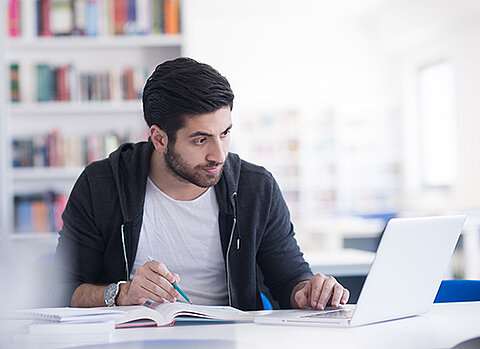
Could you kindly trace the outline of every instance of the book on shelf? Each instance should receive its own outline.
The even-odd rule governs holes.
[[[48,24],[50,27],[50,31],[55,35],[68,35],[72,33],[73,27],[72,4],[70,0],[53,0],[51,1],[49,18],[50,20]]]
[[[33,232],[47,232],[51,231],[50,227],[51,223],[49,215],[49,209],[45,200],[35,200],[31,202],[31,222]],[[50,204],[52,207],[53,205],[51,202]]]
[[[127,100],[133,100],[140,99],[144,82],[148,75],[148,70],[144,68],[125,67],[120,73],[114,70],[98,71],[94,72],[90,71],[78,71],[72,64],[56,65],[42,63],[36,65],[36,79],[37,101],[41,102],[64,101],[111,101],[116,99]],[[15,83],[13,79],[16,75],[18,80],[18,66],[11,67],[11,87],[18,87],[18,81]],[[119,81],[115,85],[113,81]]]
[[[10,98],[11,102],[20,102],[20,96],[19,75],[19,64],[17,63],[11,63],[9,68],[10,70]]]
[[[167,34],[174,34],[180,32],[180,7],[179,0],[164,0],[164,32]]]
[[[86,13],[85,16],[86,20],[85,27],[85,35],[88,36],[94,37],[99,35],[99,26],[98,22],[99,12],[100,11],[99,7],[101,2],[93,0],[87,0],[85,9]]]
[[[86,21],[86,5],[85,1],[72,0],[72,11],[71,15],[72,21],[72,35],[76,35],[78,36],[85,35]]]
[[[146,138],[147,134],[136,134],[134,130],[129,131],[122,135],[116,132],[111,131],[103,133],[93,133],[82,136],[64,136],[57,130],[53,130],[45,134],[39,134],[31,136],[15,137],[12,140],[12,166],[15,168],[26,168],[30,167],[37,168],[45,167],[66,168],[80,168],[92,162],[106,157],[121,144],[127,142]]]
[[[14,198],[15,224],[15,233],[42,233],[55,232],[60,230],[63,224],[61,216],[66,204],[67,199],[66,195],[49,191],[42,193],[37,193],[17,195]]]
[[[52,34],[50,27],[51,2],[50,0],[37,0],[37,9],[39,28],[39,36],[51,36]]]
[[[9,0],[8,3],[8,20],[9,25],[8,30],[10,37],[17,37],[21,35],[21,1],[19,0]]]
[[[178,34],[180,30],[180,0],[35,0],[35,4],[37,28],[37,36],[54,36],[75,35],[96,37],[97,36],[124,35],[173,34]],[[20,0],[9,0],[8,14],[9,20],[9,30],[10,36],[19,36],[21,15],[20,10]]]

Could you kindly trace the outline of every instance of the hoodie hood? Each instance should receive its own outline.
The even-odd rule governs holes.
[[[118,149],[109,155],[109,162],[112,169],[115,182],[118,193],[123,220],[125,222],[132,221],[143,214],[143,206],[145,195],[145,191],[147,179],[150,167],[150,160],[154,147],[150,140],[146,142],[132,143],[122,144]]]

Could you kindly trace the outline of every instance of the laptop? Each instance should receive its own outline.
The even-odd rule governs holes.
[[[357,326],[413,316],[427,312],[431,307],[454,250],[466,218],[464,215],[426,217],[418,218],[394,218],[388,221],[376,253],[375,257],[360,294],[356,305],[346,305],[338,308],[328,307],[323,311],[311,309],[277,310],[265,315],[259,315],[253,320],[258,323],[269,324],[289,324],[347,326]]]

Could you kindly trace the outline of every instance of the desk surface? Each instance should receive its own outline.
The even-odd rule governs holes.
[[[43,348],[70,347],[89,344],[94,348],[250,348],[299,348],[317,343],[324,347],[351,348],[450,348],[463,341],[480,335],[478,320],[480,313],[480,302],[452,303],[435,304],[427,314],[410,318],[353,328],[338,328],[311,326],[275,326],[250,323],[230,324],[187,325],[162,328],[135,328],[115,330],[107,336],[101,336],[89,341],[37,345],[22,343],[20,348]],[[130,342],[127,346],[124,342]]]

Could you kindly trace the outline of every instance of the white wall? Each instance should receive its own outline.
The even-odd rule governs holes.
[[[480,101],[478,93],[480,87],[480,46],[475,43],[480,42],[480,12],[472,12],[455,22],[436,31],[431,31],[429,36],[409,47],[403,48],[391,55],[397,72],[397,78],[394,82],[400,89],[405,124],[404,133],[404,171],[405,203],[406,207],[434,210],[478,209],[480,205],[480,186],[478,182],[480,175]],[[416,128],[418,119],[417,109],[415,71],[420,67],[440,60],[445,58],[453,63],[455,78],[455,97],[457,124],[458,154],[458,177],[453,187],[447,190],[435,190],[422,188],[418,177],[418,149],[414,146],[417,142]]]
[[[405,127],[397,130],[404,135],[402,170],[405,208],[438,210],[480,208],[480,186],[476,183],[480,175],[480,117],[480,100],[478,96],[480,78],[480,2],[473,0],[458,1],[448,0],[406,0],[401,2],[390,0],[368,0],[355,2],[306,0],[297,2],[281,0],[184,0],[184,10],[185,54],[214,66],[229,79],[236,94],[234,117],[242,110],[292,108],[349,108],[362,110],[377,106],[397,109]],[[456,185],[448,191],[423,191],[416,172],[417,150],[414,142],[416,110],[414,71],[419,66],[440,58],[451,59],[455,67],[459,149],[458,178]]]
[[[378,96],[383,96],[385,91],[385,61],[366,32],[362,24],[351,21],[355,8],[342,6],[343,2],[334,4],[324,1],[309,0],[296,2],[281,0],[248,0],[244,1],[226,0],[185,0],[184,5],[183,27],[185,34],[185,54],[214,66],[229,79],[236,94],[236,103],[240,109],[289,107],[307,103],[316,107],[327,106],[369,104],[378,101]]]

